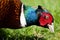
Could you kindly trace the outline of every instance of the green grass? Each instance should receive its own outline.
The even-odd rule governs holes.
[[[55,32],[53,33],[50,32],[49,29],[43,28],[44,27],[39,27],[34,25],[26,28],[19,29],[15,29],[1,28],[0,31],[0,36],[1,40],[2,38],[6,40],[60,40],[60,7],[59,9],[60,5],[60,0],[22,0],[22,2],[26,5],[31,6],[35,6],[40,5],[44,7],[53,15],[54,19],[54,26]]]

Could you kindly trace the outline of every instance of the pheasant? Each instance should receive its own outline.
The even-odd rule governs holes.
[[[47,28],[49,28],[51,32],[54,32],[54,27],[53,23],[54,19],[53,21],[53,16],[45,9],[44,9],[39,5],[38,4],[38,8],[34,9],[33,7],[24,5],[20,0],[1,0],[0,3],[1,6],[0,7],[1,11],[0,9],[0,28],[18,28],[27,27],[33,25],[41,26]]]

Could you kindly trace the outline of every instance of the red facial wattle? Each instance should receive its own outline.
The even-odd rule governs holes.
[[[46,26],[44,25],[51,24],[53,20],[53,19],[52,15],[49,13],[44,12],[40,13],[42,14],[39,19],[39,22],[41,26]],[[47,18],[46,19],[46,17],[47,17]]]

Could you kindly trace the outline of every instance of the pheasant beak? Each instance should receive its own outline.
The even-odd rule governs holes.
[[[54,23],[50,24],[52,25],[49,24],[47,25],[49,29],[53,34],[54,30]]]

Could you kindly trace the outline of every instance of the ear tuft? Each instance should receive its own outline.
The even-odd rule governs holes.
[[[42,9],[42,6],[38,5],[38,9]]]

